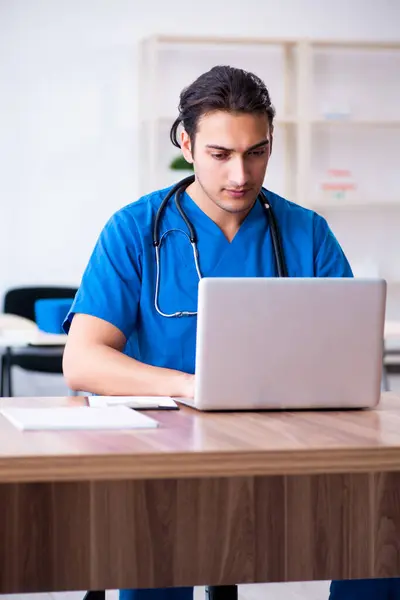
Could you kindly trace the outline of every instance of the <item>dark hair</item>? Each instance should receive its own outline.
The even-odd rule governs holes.
[[[263,81],[253,73],[241,69],[228,66],[216,66],[207,72],[201,75],[180,93],[179,115],[173,124],[170,131],[170,139],[173,145],[180,148],[177,136],[178,127],[181,123],[189,136],[194,148],[194,139],[199,118],[203,115],[216,110],[237,113],[263,113],[267,115],[271,127],[275,114],[275,110],[271,103],[269,92]]]

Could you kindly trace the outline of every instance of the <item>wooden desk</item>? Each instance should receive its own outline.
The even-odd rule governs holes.
[[[201,414],[186,408],[178,412],[151,412],[162,424],[158,430],[119,432],[19,432],[0,416],[0,593],[167,586],[392,576],[400,576],[400,397],[387,393],[376,411]],[[86,401],[82,397],[53,399],[3,399],[0,404],[75,405]]]

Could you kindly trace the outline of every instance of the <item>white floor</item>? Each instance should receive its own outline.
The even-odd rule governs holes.
[[[239,600],[328,600],[329,594],[329,582],[313,582],[311,583],[271,584],[263,584],[239,586]],[[82,600],[86,592],[71,592],[67,593],[40,594],[24,595],[10,595],[0,596],[0,600]],[[204,588],[195,588],[195,600],[201,600],[205,599]],[[106,600],[118,600],[118,591],[109,591],[106,596]]]

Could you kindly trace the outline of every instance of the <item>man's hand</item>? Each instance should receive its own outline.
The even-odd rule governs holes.
[[[183,375],[181,389],[182,387],[182,392],[180,393],[178,397],[190,398],[194,398],[195,384],[195,375],[185,373]]]

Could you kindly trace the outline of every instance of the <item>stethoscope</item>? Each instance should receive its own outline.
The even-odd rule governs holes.
[[[199,262],[199,255],[197,245],[197,237],[193,226],[190,222],[181,206],[181,196],[189,185],[194,182],[196,176],[190,175],[176,184],[168,193],[163,200],[155,216],[153,231],[153,244],[155,248],[156,260],[156,280],[154,305],[156,310],[161,316],[169,318],[177,317],[196,316],[198,311],[180,311],[169,314],[165,313],[160,309],[159,304],[160,270],[160,250],[161,244],[166,235],[174,231],[182,233],[187,237],[192,248],[195,266],[199,280],[199,282],[202,278]],[[287,269],[281,241],[275,216],[271,207],[262,189],[257,197],[265,209],[271,234],[276,271],[278,277],[288,277]],[[187,227],[189,234],[180,229],[174,229],[166,231],[160,238],[159,234],[160,220],[168,202],[174,194],[176,207]]]

